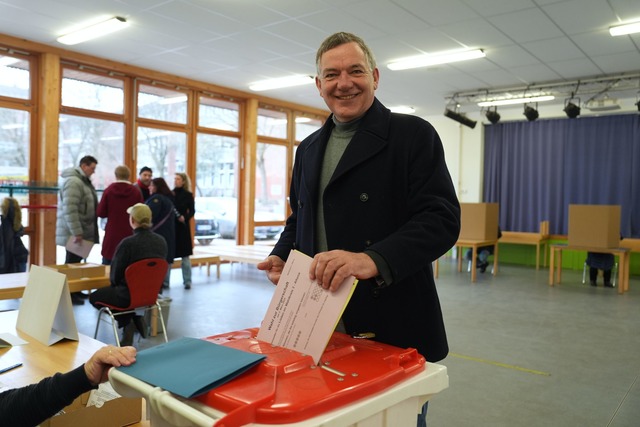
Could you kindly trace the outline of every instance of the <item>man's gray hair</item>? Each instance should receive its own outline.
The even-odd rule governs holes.
[[[317,73],[319,76],[321,72],[320,67],[320,61],[323,54],[332,49],[344,44],[354,42],[362,49],[371,72],[376,68],[376,61],[374,55],[366,44],[363,39],[351,33],[343,32],[338,32],[331,35],[324,40],[317,51],[316,58],[316,63]]]

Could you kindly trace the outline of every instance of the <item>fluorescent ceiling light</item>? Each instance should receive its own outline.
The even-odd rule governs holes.
[[[286,77],[271,79],[254,82],[249,85],[249,89],[253,91],[262,91],[281,88],[290,87],[314,83],[315,79],[311,76],[307,75],[296,75]]]
[[[413,114],[415,112],[415,108],[408,106],[403,106],[402,105],[398,106],[390,107],[390,110],[395,113],[409,114]]]
[[[538,102],[549,101],[555,99],[555,97],[550,95],[544,95],[546,96],[541,96],[521,98],[514,98],[497,100],[478,102],[477,105],[481,107],[498,106],[518,104],[528,103],[533,102]]]
[[[114,17],[112,18],[69,33],[58,38],[57,41],[63,44],[69,45],[73,45],[87,41],[125,28],[129,25],[124,17]]]
[[[483,50],[479,49],[473,50],[445,52],[441,53],[416,56],[395,61],[387,64],[387,67],[392,70],[401,70],[435,65],[456,62],[473,59],[481,58],[486,56]]]
[[[611,36],[618,36],[636,33],[640,32],[640,21],[632,23],[615,26],[610,27],[609,30]]]

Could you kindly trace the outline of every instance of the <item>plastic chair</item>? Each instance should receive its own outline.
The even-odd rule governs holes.
[[[616,262],[613,267],[612,270],[612,286],[614,287],[616,286],[616,282],[618,269],[618,263]],[[586,282],[587,272],[589,267],[586,261],[586,259],[584,263],[583,270],[582,283],[585,284]]]
[[[95,304],[100,306],[94,337],[96,339],[101,321],[107,321],[101,318],[104,312],[111,318],[111,322],[117,346],[120,346],[120,340],[118,334],[116,323],[116,317],[125,314],[135,313],[139,310],[147,311],[157,309],[162,327],[165,342],[168,342],[165,323],[163,318],[162,309],[157,299],[164,279],[169,266],[167,261],[161,258],[151,258],[138,261],[128,266],[125,272],[125,279],[128,285],[130,296],[130,303],[128,307],[123,308],[110,305],[105,303],[98,302]]]

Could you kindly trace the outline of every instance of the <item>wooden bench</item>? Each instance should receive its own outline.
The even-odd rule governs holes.
[[[631,252],[640,252],[640,239],[636,238],[625,238],[620,241],[620,247],[626,248],[630,249]]]
[[[221,259],[219,255],[204,252],[194,249],[194,253],[189,258],[193,267],[195,265],[199,266],[206,265],[207,269],[207,276],[210,276],[210,269],[212,264],[216,264],[216,276],[219,280],[220,276],[220,269]],[[181,268],[181,258],[175,258],[171,268]]]
[[[543,260],[544,266],[546,266],[546,262],[549,238],[549,221],[542,221],[540,224],[540,230],[538,233],[530,232],[524,232],[502,231],[502,235],[498,243],[533,245],[536,245],[536,269],[539,269],[540,263],[540,248],[542,244],[544,247],[544,256]]]

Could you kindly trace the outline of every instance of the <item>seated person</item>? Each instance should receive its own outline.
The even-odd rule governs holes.
[[[163,237],[151,231],[151,222],[152,214],[150,208],[142,203],[138,203],[126,209],[129,216],[129,223],[134,231],[133,235],[122,240],[116,248],[110,269],[110,278],[111,286],[99,289],[91,294],[89,300],[94,307],[101,308],[95,303],[100,302],[118,307],[127,308],[130,303],[130,295],[128,286],[125,279],[125,271],[127,267],[137,261],[150,258],[166,258],[167,250],[167,243]],[[118,328],[123,328],[123,337],[120,345],[132,345],[136,327],[141,336],[146,337],[146,328],[143,317],[132,314],[117,316]]]
[[[476,268],[480,269],[481,273],[485,273],[489,264],[488,261],[488,257],[494,253],[494,246],[492,245],[487,246],[479,247],[477,251],[478,251],[476,263]],[[465,259],[470,262],[472,258],[472,250],[470,247],[465,254]],[[498,240],[502,235],[500,227],[498,227]]]
[[[613,287],[611,280],[611,275],[614,264],[614,255],[609,253],[598,253],[588,252],[586,262],[589,267],[590,282],[591,286],[597,286],[598,269],[603,270],[604,286],[607,287]]]
[[[107,381],[107,374],[111,367],[128,366],[135,362],[136,349],[132,347],[119,347],[107,346],[97,351],[86,363],[67,373],[58,373],[51,377],[45,378],[38,383],[16,389],[8,390],[0,393],[0,418],[2,426],[35,426],[48,419],[68,405],[81,394],[96,388],[101,383]]]

